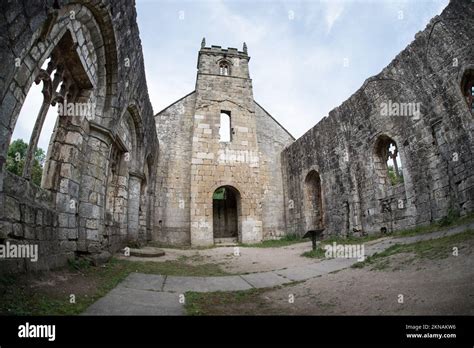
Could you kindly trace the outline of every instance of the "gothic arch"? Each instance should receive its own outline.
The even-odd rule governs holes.
[[[400,158],[400,151],[398,143],[391,137],[385,134],[381,134],[376,139],[373,148],[374,169],[376,177],[377,183],[386,186],[394,185],[398,183],[396,179],[402,177],[401,168],[397,165]],[[391,159],[393,163],[393,168],[389,169],[387,162]],[[393,170],[393,178],[390,177],[389,171]]]
[[[323,201],[322,184],[320,175],[318,171],[312,169],[306,174],[304,182],[304,192],[303,196],[304,200],[303,208],[304,206],[305,227],[306,231],[324,228],[324,208]]]
[[[7,135],[0,140],[0,158],[6,158],[6,152],[22,106],[26,96],[34,80],[38,77],[41,67],[48,58],[52,56],[64,40],[66,36],[70,36],[75,48],[78,59],[83,66],[86,74],[85,78],[79,78],[83,81],[90,80],[91,90],[78,95],[76,100],[88,100],[95,105],[95,114],[88,118],[101,123],[102,116],[108,114],[106,106],[111,104],[112,92],[117,79],[116,60],[115,40],[110,19],[104,9],[100,10],[91,5],[71,4],[55,10],[49,16],[42,25],[38,27],[33,36],[29,46],[23,49],[24,55],[18,59],[20,63],[2,99],[11,99],[9,90],[16,90],[14,102],[0,103],[0,112],[4,113],[9,115],[9,129]],[[79,77],[81,71],[76,71],[77,61],[75,66],[70,66],[73,76]],[[100,22],[96,21],[96,17],[91,9],[100,16]],[[8,106],[12,111],[5,111]],[[107,24],[111,28],[104,28]],[[51,187],[50,183],[45,187]]]
[[[217,70],[220,75],[230,76],[232,73],[232,68],[233,64],[232,61],[226,58],[222,58],[216,61]]]

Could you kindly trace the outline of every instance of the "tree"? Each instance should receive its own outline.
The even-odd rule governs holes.
[[[388,168],[388,174],[390,181],[391,185],[396,185],[404,182],[403,173],[400,169],[397,175],[394,168],[392,165],[389,165]]]
[[[6,167],[8,171],[19,176],[21,176],[23,172],[24,165],[28,144],[21,139],[16,139],[10,144],[7,155]],[[35,156],[32,169],[31,176],[31,180],[35,185],[40,186],[41,184],[42,175],[45,158],[45,153],[43,149],[37,148],[35,152]]]

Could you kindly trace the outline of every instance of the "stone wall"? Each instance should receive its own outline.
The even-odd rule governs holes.
[[[467,76],[471,76],[474,63],[473,44],[474,8],[469,1],[452,1],[441,15],[433,18],[425,30],[417,34],[414,41],[404,50],[379,74],[366,80],[360,89],[283,152],[286,211],[288,232],[301,234],[312,227],[308,225],[311,208],[322,208],[322,227],[326,228],[326,234],[356,234],[380,232],[382,228],[393,231],[434,222],[451,213],[467,214],[473,211],[474,190],[473,179],[474,121],[462,89]],[[387,179],[385,159],[380,158],[380,146],[388,140],[397,144],[403,170],[404,182],[392,186]],[[305,181],[311,171],[319,174],[321,185],[321,207],[310,206],[311,197],[306,197],[311,190]],[[412,103],[421,107],[420,112],[398,117],[394,107],[391,116],[387,116],[383,107],[390,103],[402,107]]]
[[[266,177],[261,183],[267,183],[262,188],[264,194],[262,202],[263,239],[271,239],[282,236],[286,234],[285,208],[281,159],[281,153],[283,149],[294,141],[293,136],[284,129],[265,109],[255,102],[255,112],[257,127],[257,139],[260,153],[261,167],[261,175]]]
[[[0,273],[8,271],[42,270],[60,266],[80,255],[86,255],[97,261],[104,260],[124,246],[154,240],[167,244],[208,245],[214,243],[212,195],[220,186],[232,186],[237,197],[238,233],[240,242],[253,242],[322,227],[330,234],[358,234],[396,230],[431,223],[451,214],[465,215],[473,211],[474,189],[473,183],[474,121],[465,95],[474,80],[473,7],[468,1],[452,1],[440,16],[434,18],[425,30],[379,74],[367,80],[357,92],[296,141],[254,100],[246,46],[241,50],[202,45],[199,55],[196,90],[154,116],[147,92],[143,58],[134,3],[127,0],[51,1],[2,1],[0,5],[0,216],[0,243],[38,245],[39,261],[32,262],[22,258],[0,261]],[[93,106],[88,114],[60,115],[50,141],[41,187],[32,184],[28,169],[20,177],[6,171],[7,150],[23,103],[35,79],[46,86],[45,100]],[[403,182],[393,183],[386,163],[389,145],[395,147],[401,161]],[[232,135],[231,142],[219,142],[221,111],[230,114]],[[417,105],[420,111],[397,116],[384,114],[386,105],[395,106]],[[36,147],[43,120],[41,113],[36,121],[28,155]],[[40,70],[49,58],[48,68]]]
[[[69,259],[79,254],[98,255],[103,258],[122,247],[129,241],[138,240],[137,211],[151,211],[145,207],[140,207],[141,202],[153,203],[152,189],[144,191],[139,188],[146,177],[154,181],[158,143],[154,126],[153,111],[148,97],[141,46],[136,19],[134,3],[129,1],[98,1],[40,1],[2,1],[0,15],[0,101],[0,242],[37,244],[40,252],[38,262],[34,263],[24,260],[0,261],[0,271],[32,269],[45,269],[62,265]],[[57,74],[64,86],[56,96],[71,104],[85,103],[92,105],[93,111],[87,114],[60,115],[52,136],[41,187],[36,187],[27,177],[21,178],[5,171],[7,149],[22,105],[33,82],[47,58],[60,64],[51,78],[53,85]],[[123,124],[131,133],[126,138]],[[41,132],[41,121],[34,131]],[[128,230],[129,219],[132,223],[133,231]],[[151,238],[142,232],[141,239]],[[143,191],[150,197],[139,197]],[[130,177],[134,183],[129,191]]]
[[[154,222],[153,239],[165,244],[180,245],[190,245],[190,211],[189,207],[190,197],[192,137],[195,101],[196,97],[194,91],[155,115],[156,128],[160,144],[158,173],[156,183],[155,218]]]

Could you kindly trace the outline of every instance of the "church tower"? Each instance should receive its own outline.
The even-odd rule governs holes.
[[[196,89],[170,105],[155,116],[159,147],[159,164],[156,177],[153,239],[167,245],[206,245],[237,242],[250,243],[280,237],[286,233],[285,216],[285,203],[281,162],[281,151],[295,140],[261,105],[254,101],[252,83],[249,73],[249,58],[245,42],[241,50],[216,46],[207,47],[204,39],[198,54]]]
[[[198,56],[195,112],[194,116],[191,173],[191,245],[208,245],[220,240],[234,239],[246,243],[262,240],[262,223],[261,212],[263,191],[260,183],[260,164],[255,115],[255,107],[252,88],[252,82],[249,75],[247,48],[245,42],[242,51],[232,48],[223,49],[219,46],[206,47],[204,39]]]

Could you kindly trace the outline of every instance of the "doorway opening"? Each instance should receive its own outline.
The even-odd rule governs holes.
[[[215,190],[213,194],[213,236],[215,240],[220,240],[224,239],[228,241],[232,240],[236,242],[239,236],[240,204],[240,194],[238,190],[231,186],[222,186]]]

